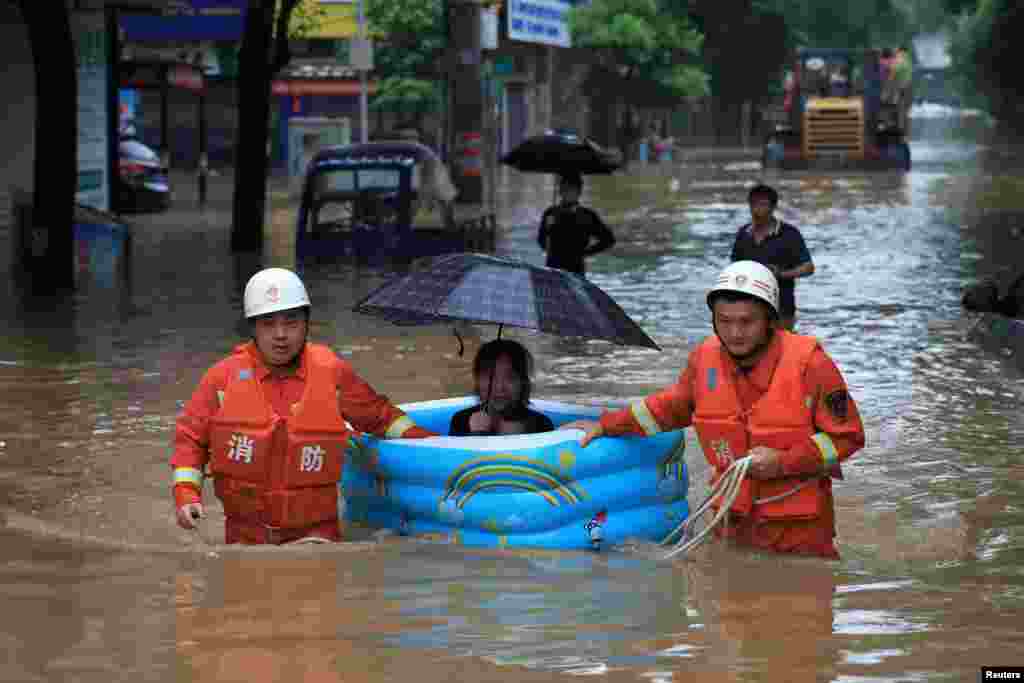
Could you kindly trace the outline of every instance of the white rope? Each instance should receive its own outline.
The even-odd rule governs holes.
[[[661,541],[661,545],[669,545],[675,543],[675,537],[681,532],[685,532],[705,512],[711,508],[711,503],[722,494],[730,487],[737,468],[747,469],[744,464],[730,465],[730,466],[717,481],[704,501],[678,526]]]
[[[665,537],[661,544],[666,545],[674,544],[673,548],[664,555],[662,559],[669,559],[680,553],[684,553],[698,546],[722,520],[726,519],[731,507],[738,495],[751,463],[751,456],[746,456],[733,462],[718,480],[705,500],[684,521]],[[697,520],[710,508],[715,500],[720,500],[719,508],[708,525],[696,535],[691,538],[692,528]]]
[[[666,541],[680,533],[680,536],[673,549],[664,555],[663,559],[668,559],[682,552],[687,552],[702,543],[716,526],[726,519],[732,505],[738,495],[750,463],[749,457],[737,461],[721,476],[705,501],[675,530],[667,537]],[[720,501],[719,509],[705,528],[695,536],[691,536],[696,523],[712,506],[716,499]]]

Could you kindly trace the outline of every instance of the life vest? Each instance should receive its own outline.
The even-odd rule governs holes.
[[[815,338],[777,331],[782,347],[782,353],[768,389],[746,412],[742,408],[730,367],[724,361],[725,350],[716,336],[703,341],[696,354],[695,408],[693,423],[706,458],[715,471],[716,481],[735,460],[745,456],[754,447],[763,446],[784,451],[814,435],[813,412],[814,402],[803,382],[804,372],[818,344]],[[806,520],[819,518],[832,484],[827,476],[816,475],[808,478],[785,478],[770,480],[745,479],[731,509],[733,513],[744,516],[752,513],[762,520]]]
[[[210,421],[210,468],[215,478],[215,491],[223,504],[226,516],[253,519],[273,527],[300,528],[337,518],[337,484],[341,476],[350,433],[339,411],[336,382],[331,369],[333,354],[326,346],[307,343],[305,350],[306,386],[301,400],[292,406],[292,415],[282,417],[274,412],[251,365],[245,365],[244,352],[223,393],[220,410]]]

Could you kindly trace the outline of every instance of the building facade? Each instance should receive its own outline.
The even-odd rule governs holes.
[[[33,179],[33,165],[35,154],[35,74],[27,28],[16,5],[12,3],[0,3],[0,78],[3,84],[4,133],[0,137],[0,153],[5,162],[0,167],[0,231],[5,244],[10,236],[12,192],[18,190],[31,194],[34,190]]]

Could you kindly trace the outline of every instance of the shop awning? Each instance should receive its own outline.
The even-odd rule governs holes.
[[[165,82],[171,87],[185,89],[201,94],[205,89],[205,77],[201,68],[191,64],[153,61],[124,61],[119,64],[120,76],[120,87],[142,89],[161,88]]]
[[[358,95],[360,91],[360,73],[346,65],[340,65],[335,60],[309,59],[305,60],[295,60],[283,69],[278,78],[272,82],[272,94],[290,96],[321,95]],[[376,83],[373,74],[368,74],[368,93],[372,94],[376,92]]]
[[[275,80],[272,84],[272,91],[273,95],[294,96],[319,95],[360,95],[360,81],[337,80],[290,79],[288,80]],[[376,92],[376,82],[370,81],[367,85],[367,92],[371,95]]]

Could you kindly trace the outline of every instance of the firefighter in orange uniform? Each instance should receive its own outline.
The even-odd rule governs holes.
[[[236,347],[231,355],[208,370],[177,421],[172,465],[177,523],[188,530],[204,515],[201,494],[204,475],[209,470],[226,516],[226,543],[278,544],[296,541],[340,541],[337,484],[341,476],[350,435],[346,420],[357,429],[390,438],[422,438],[435,434],[417,426],[399,409],[377,393],[328,347],[307,341],[310,303],[304,284],[292,271],[273,267],[254,274],[244,291],[244,314],[252,327],[253,341]]]
[[[723,270],[707,297],[715,333],[691,352],[686,367],[675,384],[622,410],[604,413],[598,421],[578,421],[565,426],[587,430],[580,444],[584,447],[594,438],[627,434],[651,434],[693,425],[716,482],[734,460],[747,455],[753,456],[746,479],[731,509],[729,523],[719,531],[743,545],[779,552],[837,558],[831,478],[842,478],[840,464],[865,445],[862,421],[840,372],[815,338],[791,333],[778,327],[778,284],[770,270],[754,261],[737,261]]]

